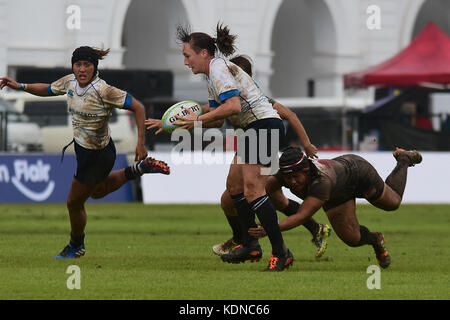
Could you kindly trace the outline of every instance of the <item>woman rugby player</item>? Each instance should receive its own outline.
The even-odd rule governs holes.
[[[87,217],[84,204],[89,197],[96,199],[103,197],[119,188],[128,181],[136,178],[146,173],[158,173],[169,174],[170,170],[166,163],[147,157],[147,151],[144,144],[145,136],[145,114],[143,105],[128,93],[109,85],[98,76],[98,61],[102,59],[108,54],[109,50],[102,50],[82,45],[73,52],[71,61],[73,74],[68,75],[50,84],[39,83],[29,84],[18,83],[13,79],[6,77],[1,78],[0,90],[6,86],[16,90],[23,90],[38,96],[67,95],[68,109],[72,116],[72,122],[74,137],[73,141],[77,160],[77,169],[73,178],[67,201],[71,227],[70,242],[55,259],[79,258],[85,254],[85,247],[84,242]],[[138,136],[135,157],[137,163],[124,169],[112,171],[116,156],[114,143],[110,136],[109,122],[112,108],[126,109],[134,112],[138,130]]]

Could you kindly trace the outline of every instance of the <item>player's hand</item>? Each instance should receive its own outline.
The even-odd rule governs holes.
[[[150,119],[146,119],[144,123],[145,123],[147,129],[149,130],[155,128],[159,129],[155,132],[155,136],[163,131],[162,124],[160,119],[156,119],[148,118]]]
[[[188,130],[192,130],[194,127],[194,122],[189,122],[176,120],[173,124],[180,126],[174,130],[178,130],[183,129]]]
[[[257,238],[261,238],[266,236],[267,235],[266,232],[262,226],[259,226],[255,228],[249,228],[248,232],[252,237]]]
[[[198,115],[193,112],[193,111],[189,109],[185,109],[188,113],[188,115],[184,117],[178,116],[179,115],[174,116],[180,121],[175,121],[174,124],[177,125],[187,125],[188,123],[197,121]],[[185,123],[182,122],[184,121]],[[193,125],[192,126],[193,128]]]
[[[146,148],[145,145],[141,144],[138,144],[136,148],[135,159],[136,162],[138,162],[145,159],[147,157],[148,153]]]
[[[306,155],[310,158],[318,158],[317,153],[317,148],[312,144],[309,145],[304,147]]]
[[[16,90],[19,90],[20,88],[20,84],[14,80],[8,77],[3,77],[1,78],[0,79],[0,90],[4,88],[6,86]]]

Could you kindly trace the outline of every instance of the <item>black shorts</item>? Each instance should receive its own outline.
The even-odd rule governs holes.
[[[366,160],[360,156],[351,154],[338,157],[333,159],[334,160],[344,163],[346,165],[351,176],[346,192],[342,193],[341,197],[336,197],[338,198],[326,202],[323,207],[324,211],[327,211],[344,203],[352,199],[359,198],[364,198],[369,201],[377,200],[381,195],[384,189],[384,182],[374,167]]]
[[[87,149],[74,142],[77,164],[77,170],[74,176],[78,181],[88,185],[96,185],[105,179],[111,171],[114,165],[116,157],[116,151],[114,143],[111,138],[110,141],[106,147],[98,150]]]
[[[282,120],[277,118],[268,118],[253,122],[244,129],[244,135],[242,136],[238,135],[237,142],[237,154],[246,164],[259,164],[270,167],[273,159],[278,164],[278,153],[280,149],[284,148],[286,139],[285,136],[285,127]]]

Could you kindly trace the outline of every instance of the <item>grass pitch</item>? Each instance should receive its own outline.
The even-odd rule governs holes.
[[[75,260],[56,260],[52,258],[68,243],[69,225],[68,215],[64,204],[44,205],[36,204],[24,205],[0,204],[0,299],[95,299],[254,300],[349,299],[450,299],[450,205],[402,205],[398,211],[387,213],[367,205],[359,205],[357,209],[358,220],[372,231],[380,231],[385,234],[387,247],[392,257],[392,264],[387,270],[381,270],[380,289],[367,289],[367,279],[372,275],[365,272],[370,265],[377,264],[372,247],[366,246],[355,248],[347,247],[333,232],[329,240],[327,253],[316,262],[310,234],[305,228],[299,227],[284,233],[285,241],[295,256],[294,265],[283,273],[263,273],[270,255],[270,245],[267,238],[260,240],[265,255],[259,263],[225,264],[211,252],[211,246],[231,237],[230,229],[218,205],[156,205],[130,204],[101,204],[91,203],[86,206],[88,219],[85,256]],[[70,276],[66,271],[69,265],[78,265],[81,273],[81,289],[68,290],[67,281]],[[328,222],[322,210],[313,217],[319,222]]]

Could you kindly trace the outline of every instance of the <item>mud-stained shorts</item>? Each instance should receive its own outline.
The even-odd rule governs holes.
[[[384,182],[374,167],[365,159],[357,155],[349,154],[351,155],[346,155],[335,158],[333,160],[343,163],[347,166],[350,177],[347,191],[344,196],[326,202],[323,207],[324,211],[326,211],[338,206],[354,198],[364,198],[370,201],[378,199],[381,195],[384,189]]]

